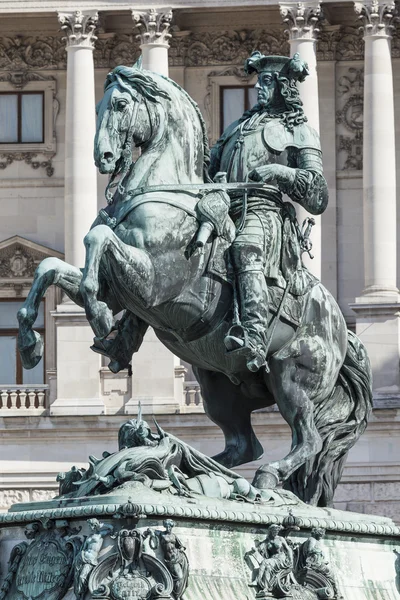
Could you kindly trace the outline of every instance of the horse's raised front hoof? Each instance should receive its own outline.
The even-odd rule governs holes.
[[[22,365],[26,369],[32,369],[39,363],[43,355],[44,347],[43,341],[41,336],[38,332],[31,330],[18,335],[18,348],[20,353]]]
[[[280,482],[280,478],[278,470],[273,467],[269,465],[263,465],[257,470],[253,480],[252,485],[258,489],[274,489],[278,486]]]
[[[91,310],[93,317],[89,319],[89,323],[91,326],[95,334],[99,338],[104,338],[108,336],[111,331],[113,327],[113,316],[112,312],[104,302],[97,302],[96,307]]]

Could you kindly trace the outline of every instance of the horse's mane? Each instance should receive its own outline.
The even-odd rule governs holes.
[[[132,89],[134,89],[144,96],[149,101],[157,103],[160,98],[171,100],[171,96],[164,90],[160,87],[154,77],[158,77],[167,82],[178,90],[188,101],[195,111],[199,120],[202,132],[203,152],[203,176],[205,182],[209,182],[208,169],[210,161],[210,152],[206,125],[198,105],[182,87],[174,81],[165,76],[153,73],[149,71],[145,72],[136,67],[118,66],[108,74],[105,82],[104,91],[111,85],[116,82],[124,89],[132,94]]]

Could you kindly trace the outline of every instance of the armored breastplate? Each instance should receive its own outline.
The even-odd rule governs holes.
[[[275,163],[287,165],[287,151],[285,150],[278,152],[271,149],[268,145],[263,134],[265,123],[259,123],[255,122],[253,127],[249,119],[241,123],[226,142],[223,151],[219,170],[227,172],[227,177],[229,182],[241,182],[246,181],[249,172],[258,167],[273,163]]]

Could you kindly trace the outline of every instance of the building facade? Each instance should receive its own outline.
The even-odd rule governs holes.
[[[224,436],[204,415],[198,386],[189,367],[163,348],[151,331],[132,363],[132,375],[125,370],[114,376],[101,358],[90,350],[93,335],[82,310],[67,300],[56,288],[48,288],[36,325],[45,342],[45,359],[32,371],[24,371],[16,350],[16,312],[28,293],[36,266],[45,258],[53,255],[81,268],[84,264],[83,238],[104,202],[107,177],[97,174],[92,157],[95,126],[95,105],[100,99],[108,70],[119,64],[132,65],[141,54],[144,67],[170,76],[196,100],[206,121],[211,145],[216,141],[224,128],[254,102],[254,79],[243,71],[244,60],[256,49],[265,54],[299,55],[309,63],[310,75],[300,90],[310,124],[320,133],[330,197],[328,209],[317,221],[312,235],[314,260],[306,259],[309,267],[336,297],[350,329],[356,331],[369,350],[374,376],[374,409],[369,428],[351,452],[335,498],[337,507],[390,516],[400,522],[400,373],[399,369],[400,305],[397,284],[400,266],[396,261],[400,239],[396,177],[400,164],[400,148],[394,145],[400,125],[400,34],[394,3],[381,0],[278,3],[274,0],[177,0],[171,5],[94,0],[76,3],[71,0],[1,0],[0,5],[0,352],[0,510],[17,501],[38,500],[55,495],[57,472],[85,463],[87,456],[116,449],[119,424],[137,413],[139,399],[146,414],[154,413],[162,426],[210,455],[222,450]],[[267,461],[284,456],[290,445],[289,429],[274,409],[254,413],[254,429],[265,446]],[[255,465],[246,465],[239,469],[249,477]]]

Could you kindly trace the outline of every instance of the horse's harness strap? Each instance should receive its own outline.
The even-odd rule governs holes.
[[[122,204],[121,209],[115,216],[111,217],[105,209],[100,210],[99,215],[104,223],[113,229],[126,218],[129,213],[139,206],[145,203],[158,203],[167,204],[174,206],[183,210],[190,215],[197,218],[195,210],[186,203],[177,199],[169,198],[163,198],[139,197],[158,192],[187,193],[195,198],[200,198],[205,194],[215,191],[234,191],[261,190],[265,192],[269,189],[276,193],[276,188],[273,186],[245,182],[247,183],[187,184],[178,185],[174,184],[168,184],[156,186],[141,187],[127,193],[126,195],[130,197],[131,201],[127,200]]]

